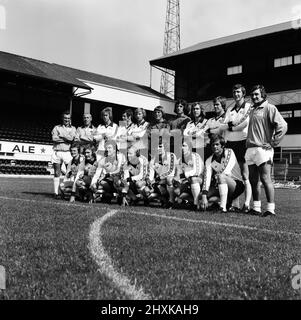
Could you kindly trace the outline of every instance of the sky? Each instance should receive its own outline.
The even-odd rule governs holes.
[[[60,64],[112,77],[150,86],[150,70],[149,61],[162,56],[167,0],[0,0],[0,50],[41,60]],[[294,19],[301,19],[301,0],[180,0],[181,42],[181,49],[197,43]],[[160,79],[160,72],[153,69],[151,86],[159,91]]]

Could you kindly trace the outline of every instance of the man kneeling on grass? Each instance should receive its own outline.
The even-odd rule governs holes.
[[[166,144],[162,140],[160,141],[154,156],[149,163],[149,174],[147,180],[147,184],[150,192],[145,192],[147,202],[156,198],[160,200],[163,207],[168,209],[174,207],[174,202],[175,198],[173,182],[175,174],[175,170],[177,161],[175,154],[171,152],[167,151]]]
[[[62,198],[67,199],[69,199],[71,195],[74,182],[76,178],[80,163],[84,160],[84,156],[80,154],[80,145],[71,145],[70,150],[70,151],[72,158],[67,167],[67,169],[64,180],[63,181],[60,185],[60,189],[62,197]]]
[[[225,142],[224,138],[218,135],[213,135],[210,140],[210,144],[213,154],[206,160],[203,187],[202,191],[201,208],[202,210],[206,210],[209,206],[209,202],[211,202],[218,197],[220,198],[219,209],[220,213],[232,212],[236,209],[232,206],[232,202],[244,192],[244,186],[240,172],[240,168],[233,150],[225,148]]]
[[[122,167],[122,171],[119,179],[115,185],[115,187],[121,200],[119,204],[123,205],[136,204],[143,199],[143,190],[146,186],[146,179],[148,171],[148,162],[146,158],[142,155],[140,155],[140,151],[136,148],[135,144],[129,147],[127,154],[127,158],[125,162]]]
[[[104,144],[105,152],[103,157],[99,160],[96,172],[92,180],[91,185],[91,189],[94,195],[94,201],[102,201],[107,203],[111,203],[112,198],[113,200],[114,194],[118,193],[116,188],[121,178],[121,170],[125,160],[124,154],[118,151],[116,142],[113,140],[109,140]]]
[[[174,186],[176,187],[174,191],[177,198],[179,204],[188,199],[192,194],[193,202],[193,207],[192,207],[195,211],[199,209],[199,199],[201,188],[202,182],[202,177],[204,169],[204,163],[201,156],[198,153],[192,152],[192,144],[190,140],[186,139],[182,144],[182,156],[178,163],[176,170],[176,175],[174,179]]]
[[[74,182],[71,195],[70,202],[75,202],[75,196],[78,195],[81,201],[92,202],[92,197],[93,195],[90,187],[92,180],[97,168],[97,162],[95,150],[93,147],[86,147],[84,150],[84,160],[80,164],[78,170],[77,175]]]

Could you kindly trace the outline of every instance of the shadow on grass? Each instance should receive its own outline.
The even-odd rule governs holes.
[[[53,199],[53,193],[41,192],[35,192],[23,191],[22,194],[33,195],[37,196],[38,195],[42,196],[46,198]]]

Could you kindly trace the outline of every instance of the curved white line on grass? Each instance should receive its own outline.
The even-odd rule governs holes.
[[[114,267],[111,259],[106,252],[102,244],[101,237],[101,228],[104,223],[110,218],[118,212],[118,210],[111,210],[102,217],[98,219],[91,225],[89,237],[90,239],[90,250],[96,262],[99,267],[99,271],[107,276],[117,286],[119,290],[126,294],[130,299],[135,300],[148,300],[151,298],[144,293],[142,288],[137,289],[136,286],[131,284],[129,279],[125,276],[117,272]]]
[[[261,228],[254,227],[241,224],[234,224],[211,221],[205,220],[189,219],[172,216],[169,216],[157,214],[152,214],[143,212],[131,211],[132,213],[140,215],[152,216],[162,218],[181,221],[185,221],[194,223],[198,223],[216,226],[229,227],[239,229],[251,230],[255,231],[268,233],[275,234],[279,234],[289,236],[294,236],[301,237],[301,233],[288,232],[284,231]],[[30,202],[35,203],[57,205],[69,207],[75,207],[84,208],[88,209],[94,207],[88,204],[80,204],[61,201],[41,201],[32,199],[16,198],[12,198],[8,197],[0,196],[0,199],[6,200],[19,201]],[[122,212],[126,212],[123,209]]]

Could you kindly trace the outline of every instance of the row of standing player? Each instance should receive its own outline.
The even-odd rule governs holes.
[[[162,106],[154,109],[155,122],[150,125],[144,119],[145,113],[143,109],[136,109],[135,114],[137,123],[132,126],[128,112],[123,115],[126,125],[119,127],[112,122],[111,115],[107,108],[103,110],[104,125],[100,125],[96,130],[97,134],[92,136],[94,140],[100,142],[98,150],[104,149],[104,142],[113,137],[118,143],[122,142],[121,136],[117,131],[126,130],[126,136],[140,142],[147,130],[158,129],[166,129],[171,130],[180,128],[185,136],[195,137],[200,136],[205,137],[205,132],[222,134],[227,142],[226,146],[234,151],[241,170],[245,189],[245,203],[242,209],[245,213],[250,212],[250,201],[253,194],[253,213],[259,214],[261,210],[260,195],[260,181],[263,183],[268,201],[267,208],[265,215],[274,214],[275,207],[274,200],[274,190],[270,175],[273,158],[273,147],[277,145],[287,130],[287,125],[275,106],[268,102],[264,87],[260,85],[254,86],[250,93],[253,104],[245,103],[246,89],[241,85],[234,85],[233,90],[233,97],[235,101],[235,106],[226,110],[224,97],[218,97],[214,99],[215,117],[207,120],[200,104],[196,103],[192,106],[191,114],[192,120],[184,113],[186,106],[184,102],[176,103],[175,110],[178,117],[170,123],[165,122]],[[59,168],[62,159],[54,159],[61,153],[65,154],[69,152],[56,147],[61,143],[70,146],[72,139],[64,139],[61,135],[57,141],[57,125],[53,131],[53,140],[55,144],[53,161],[55,168]],[[70,123],[64,125],[65,129],[72,131]],[[57,177],[55,177],[55,194],[58,189]],[[221,195],[226,192],[225,187],[218,191]],[[206,209],[206,201],[202,202],[203,209]],[[76,131],[84,130],[83,126]],[[198,139],[198,141],[205,141],[205,139]],[[233,206],[239,208],[238,204]]]

